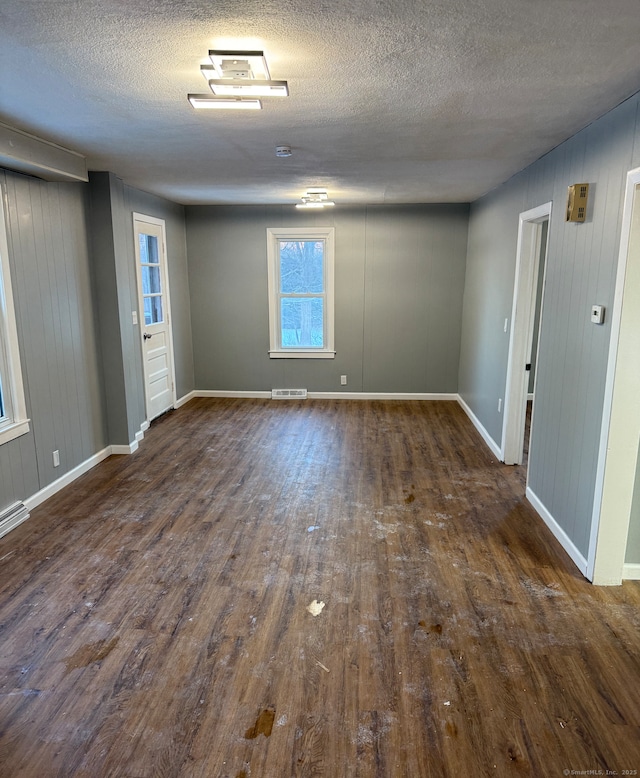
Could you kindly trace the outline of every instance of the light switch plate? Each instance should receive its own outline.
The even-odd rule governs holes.
[[[591,305],[591,322],[597,324],[604,324],[604,316],[605,310],[604,306],[598,305]]]

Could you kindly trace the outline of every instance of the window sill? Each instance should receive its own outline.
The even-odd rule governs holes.
[[[0,428],[0,445],[7,443],[29,432],[30,428],[29,419],[11,423],[4,427]]]
[[[293,358],[316,359],[334,359],[336,352],[327,350],[277,350],[269,351],[269,357],[272,359],[289,359]]]

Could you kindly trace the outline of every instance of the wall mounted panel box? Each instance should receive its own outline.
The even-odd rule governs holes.
[[[568,192],[566,222],[584,222],[586,219],[586,215],[589,187],[589,183],[581,183],[568,186]]]

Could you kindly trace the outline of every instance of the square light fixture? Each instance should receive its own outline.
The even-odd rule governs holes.
[[[289,95],[287,82],[271,79],[264,52],[255,51],[208,50],[211,64],[201,65],[201,71],[215,97],[197,94],[188,95],[189,101],[194,108],[209,109],[261,109],[260,99],[246,99],[244,98],[285,97]]]
[[[262,108],[260,100],[254,99],[243,99],[231,97],[214,97],[207,93],[203,94],[189,94],[188,99],[194,109],[231,109],[258,110]]]

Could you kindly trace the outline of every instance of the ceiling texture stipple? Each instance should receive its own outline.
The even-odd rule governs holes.
[[[528,0],[351,0],[233,2],[222,0],[3,0],[0,10],[0,121],[84,154],[91,170],[110,170],[134,187],[183,203],[292,203],[310,186],[327,187],[337,204],[473,201],[640,89],[640,3],[636,0],[544,0],[535,3]],[[290,96],[285,100],[265,100],[261,111],[194,111],[185,95],[205,91],[200,68],[212,47],[264,51],[273,79],[288,80]],[[286,142],[293,149],[291,158],[276,158],[273,148]]]

